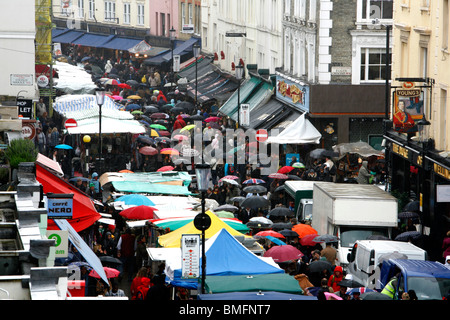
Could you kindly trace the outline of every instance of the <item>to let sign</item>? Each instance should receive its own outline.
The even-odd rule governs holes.
[[[72,219],[73,215],[73,194],[47,194],[47,199],[48,219]]]

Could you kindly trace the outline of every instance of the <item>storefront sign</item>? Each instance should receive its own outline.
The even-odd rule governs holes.
[[[35,125],[32,123],[27,123],[23,121],[22,122],[22,137],[25,139],[33,140],[36,134],[36,132]]]
[[[395,143],[392,143],[392,152],[404,158],[409,160],[409,150]]]
[[[49,193],[47,195],[47,199],[48,219],[72,219],[73,215],[73,194],[56,194]]]
[[[32,109],[33,103],[31,99],[17,99],[16,104],[18,108],[18,114],[22,116],[23,118],[27,119],[31,119],[32,115]]]
[[[47,238],[50,239],[54,239],[55,241],[55,257],[58,258],[63,258],[68,257],[68,231],[66,230],[47,230]]]
[[[183,234],[181,239],[182,265],[182,278],[187,279],[198,278],[200,275],[200,234]]]
[[[33,86],[33,75],[31,74],[10,74],[10,85],[17,86]]]
[[[433,168],[434,172],[439,175],[443,177],[448,180],[450,180],[450,170],[436,163],[434,163]]]
[[[290,104],[298,107],[304,111],[309,111],[309,87],[296,82],[292,81],[280,76],[277,76],[276,85],[277,83],[276,92],[277,98]]]

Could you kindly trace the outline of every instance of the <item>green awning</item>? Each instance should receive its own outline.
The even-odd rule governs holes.
[[[115,189],[120,192],[139,193],[165,194],[176,195],[191,195],[191,193],[186,185],[176,185],[156,183],[152,183],[136,181],[112,181],[112,184]]]
[[[284,273],[276,273],[272,274],[246,275],[224,276],[206,276],[205,286],[206,292],[211,293],[237,292],[248,291],[273,291],[297,294],[302,294],[303,292],[298,281],[294,277]]]
[[[229,99],[223,104],[219,110],[219,112],[228,116],[234,119],[238,118],[237,117],[238,101],[238,90],[235,90]],[[239,97],[240,99],[240,104],[245,103],[246,100],[262,82],[261,80],[253,77],[241,84]]]

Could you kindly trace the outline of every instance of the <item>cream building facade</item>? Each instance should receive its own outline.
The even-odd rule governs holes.
[[[449,0],[400,0],[394,2],[394,21],[393,36],[394,34],[392,73],[392,86],[398,86],[402,84],[394,79],[401,78],[429,78],[434,83],[431,93],[426,92],[424,99],[424,115],[431,123],[430,135],[434,140],[436,149],[442,151],[450,151],[450,139],[449,135],[450,129],[450,112],[447,111],[450,86],[450,59],[448,46],[449,42]]]

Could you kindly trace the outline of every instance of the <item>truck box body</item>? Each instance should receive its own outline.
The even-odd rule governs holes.
[[[352,184],[325,182],[314,185],[313,198],[313,203],[312,226],[320,234],[330,234],[335,235],[340,239],[338,243],[338,259],[341,265],[345,266],[347,263],[347,255],[348,251],[353,245],[356,240],[364,240],[369,236],[373,234],[379,234],[389,237],[391,233],[392,228],[397,226],[398,220],[398,202],[396,198],[388,193],[373,185]],[[345,231],[348,236],[343,236]]]
[[[386,256],[396,253],[404,255],[407,259],[420,260],[427,260],[427,252],[411,243],[389,240],[357,240],[349,254],[350,256],[348,269],[348,273],[352,275],[354,280],[360,283],[365,287],[373,289],[380,289],[379,283],[380,273],[380,265]]]
[[[300,220],[304,219],[298,210],[301,205],[302,200],[307,199],[311,200],[303,202],[308,204],[312,203],[313,195],[313,190],[314,184],[319,183],[316,181],[286,181],[284,185],[285,186],[285,190],[288,195],[294,199],[294,211],[296,214],[296,218]]]

